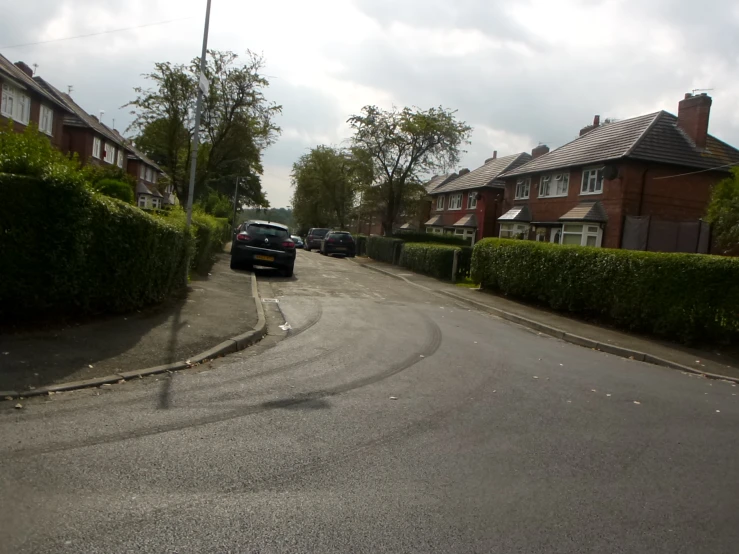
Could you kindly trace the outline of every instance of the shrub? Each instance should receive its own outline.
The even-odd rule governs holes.
[[[365,256],[367,252],[367,236],[363,235],[355,235],[354,237],[355,241],[356,253],[357,256]]]
[[[470,241],[451,235],[429,233],[407,232],[401,232],[393,234],[393,238],[401,239],[406,242],[423,243],[429,243],[446,244],[460,246],[470,246]]]
[[[186,256],[193,243],[178,225],[153,217],[130,205],[89,191],[79,182],[0,174],[0,308],[0,318],[8,320],[48,313],[123,312],[159,302],[183,287]]]
[[[80,169],[82,177],[85,182],[94,186],[104,180],[113,180],[128,183],[131,188],[135,188],[137,181],[135,177],[122,168],[115,165],[103,165],[87,164]]]
[[[226,218],[217,218],[199,211],[193,211],[191,232],[194,243],[194,250],[190,262],[190,270],[204,275],[208,273],[217,259],[217,254],[222,251],[224,245],[230,238],[230,224]],[[186,221],[186,213],[180,206],[167,211],[159,212],[155,216],[168,220],[184,229]]]
[[[713,226],[713,236],[716,247],[722,254],[733,255],[739,255],[739,168],[734,167],[732,171],[732,176],[722,180],[714,186],[710,203],[707,212],[707,219]]]
[[[685,342],[725,340],[737,340],[739,334],[739,259],[691,254],[657,253],[557,245],[527,241],[496,239],[485,239],[474,246],[471,277],[485,288],[497,290],[520,299],[544,303],[557,310],[588,314],[604,318],[624,328],[648,332]]]
[[[367,240],[367,255],[371,258],[388,263],[395,263],[396,260],[393,259],[394,254],[397,254],[396,245],[403,245],[403,241],[399,239],[384,237],[375,235],[371,235]]]
[[[102,179],[90,187],[94,191],[109,197],[118,199],[129,204],[134,204],[134,193],[131,185],[122,181],[111,179]]]
[[[453,246],[417,243],[405,243],[400,260],[400,265],[416,272],[451,281],[454,255],[455,250],[459,250],[459,248]]]

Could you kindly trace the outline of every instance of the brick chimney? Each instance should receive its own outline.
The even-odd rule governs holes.
[[[532,150],[531,154],[533,159],[535,159],[549,152],[550,150],[548,146],[543,144],[540,144]]]
[[[497,150],[493,152],[493,156],[487,159],[486,159],[484,163],[487,163],[492,161],[496,159],[497,159]]]
[[[707,140],[709,119],[712,102],[712,98],[705,93],[698,95],[686,93],[684,99],[679,102],[678,111],[678,126],[683,130],[699,149],[705,149]]]
[[[458,176],[460,176],[460,177],[470,172],[470,171],[468,168],[464,168],[459,171]]]
[[[34,73],[32,69],[25,63],[21,61],[15,63],[15,65],[30,77],[32,78]]]
[[[593,124],[584,127],[580,130],[579,135],[581,136],[592,130],[596,128],[600,125],[600,115],[595,115],[593,120]]]

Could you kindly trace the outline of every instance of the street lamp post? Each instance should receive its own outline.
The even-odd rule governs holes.
[[[207,88],[207,82],[205,74],[208,36],[211,0],[207,0],[205,21],[200,66],[200,74],[198,77],[198,86],[192,152],[187,204],[186,219],[186,233],[189,234],[192,218],[192,209],[197,163],[197,155],[199,140],[199,132],[201,117],[204,88]],[[189,258],[185,270],[185,283],[187,283],[189,266]]]

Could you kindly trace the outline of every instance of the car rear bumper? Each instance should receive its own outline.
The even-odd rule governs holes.
[[[296,255],[295,250],[286,252],[277,251],[236,244],[232,248],[232,257],[238,262],[261,266],[279,268],[288,268],[294,266]]]
[[[351,256],[355,255],[355,246],[346,246],[340,245],[336,246],[327,244],[324,247],[324,252],[327,254],[331,254]]]

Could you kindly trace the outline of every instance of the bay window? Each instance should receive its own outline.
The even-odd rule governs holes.
[[[526,223],[523,224],[519,223],[501,223],[500,228],[499,238],[527,238],[529,230],[529,225]]]
[[[568,245],[601,247],[602,233],[601,227],[597,225],[576,223],[578,224],[564,224],[561,236],[561,244]]]

